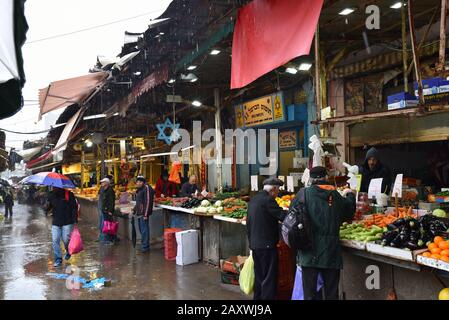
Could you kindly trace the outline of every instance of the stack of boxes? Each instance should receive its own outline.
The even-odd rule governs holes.
[[[414,96],[406,92],[401,92],[387,97],[388,110],[392,110],[409,107],[414,107],[418,105],[418,85],[416,81],[414,84]],[[423,89],[423,95],[428,97],[437,95],[443,93],[449,92],[449,78],[447,79],[436,77],[437,78],[422,79]]]

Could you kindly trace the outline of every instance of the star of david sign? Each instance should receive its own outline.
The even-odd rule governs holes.
[[[169,118],[167,118],[164,123],[160,124],[156,124],[157,130],[158,128],[159,133],[157,137],[158,140],[162,140],[166,142],[169,145],[173,142],[177,141],[180,137],[180,135],[178,131],[180,124],[173,124]],[[171,134],[167,135],[165,132],[166,129],[171,129]]]

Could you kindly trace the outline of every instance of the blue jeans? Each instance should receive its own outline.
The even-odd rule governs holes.
[[[55,257],[55,261],[61,261],[62,259],[62,255],[60,247],[60,243],[62,239],[67,254],[68,252],[68,247],[72,230],[73,228],[73,224],[69,224],[71,225],[66,225],[61,227],[53,225],[52,226],[52,244]]]
[[[107,235],[102,232],[103,229],[104,219],[102,210],[99,207],[98,211],[99,217],[99,232],[100,232],[99,236],[99,240],[103,242],[106,241],[106,237]]]
[[[150,236],[149,221],[149,216],[147,220],[146,220],[142,217],[138,217],[138,222],[139,230],[141,234],[141,250],[144,251],[148,251],[150,248],[149,240]]]

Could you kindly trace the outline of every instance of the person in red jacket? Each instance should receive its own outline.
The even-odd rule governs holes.
[[[161,175],[158,179],[156,183],[155,190],[155,194],[156,198],[165,197],[171,197],[177,194],[177,190],[176,185],[168,180],[169,175],[167,171],[165,170],[164,170]]]

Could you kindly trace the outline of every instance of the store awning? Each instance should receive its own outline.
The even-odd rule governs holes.
[[[95,90],[97,86],[101,84],[108,76],[108,72],[95,72],[87,75],[53,82],[47,87],[39,90],[40,118],[43,114],[62,108],[67,107],[74,104],[81,103]]]
[[[43,146],[39,146],[34,148],[26,149],[19,151],[17,151],[17,154],[22,157],[25,162],[30,160],[30,159],[36,155],[42,150]]]
[[[22,108],[22,88],[25,82],[25,78],[23,66],[22,47],[26,39],[26,34],[28,27],[24,13],[24,4],[25,0],[2,0],[0,3],[0,107],[0,119],[10,117]]]
[[[26,168],[28,169],[32,168],[41,163],[51,158],[52,157],[52,153],[51,150],[43,154],[37,158],[32,160],[28,162],[27,161]]]
[[[52,151],[53,155],[59,152],[61,152],[65,150],[67,146],[67,144],[70,140],[69,138],[80,118],[86,109],[82,108],[76,112],[69,120],[65,126],[57,143],[55,147]]]

